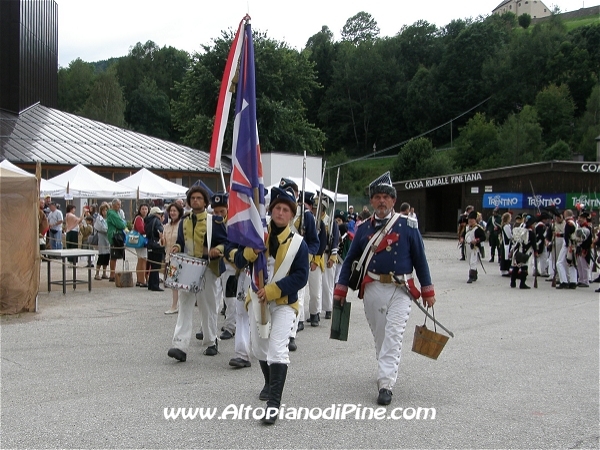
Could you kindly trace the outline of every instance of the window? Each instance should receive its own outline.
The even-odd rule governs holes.
[[[546,12],[546,9],[544,9],[544,12]]]

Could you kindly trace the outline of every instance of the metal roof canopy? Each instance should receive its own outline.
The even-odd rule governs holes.
[[[212,169],[208,166],[209,154],[206,152],[89,119],[36,104],[19,115],[0,110],[0,156],[13,162],[30,163],[40,162],[46,165],[73,165],[82,164],[88,167],[108,167],[138,169],[144,167],[153,170],[214,173],[219,174],[219,168]],[[223,173],[231,173],[231,165],[222,160]]]

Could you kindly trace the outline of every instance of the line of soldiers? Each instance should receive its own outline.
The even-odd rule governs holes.
[[[592,281],[592,273],[598,270],[598,249],[600,245],[600,229],[594,230],[590,220],[592,215],[584,209],[579,209],[577,218],[572,210],[559,211],[554,205],[535,215],[526,214],[516,215],[513,225],[511,211],[500,215],[499,207],[495,209],[485,225],[477,222],[477,214],[470,205],[459,220],[460,243],[464,250],[462,259],[469,260],[469,284],[477,280],[477,265],[482,265],[483,247],[482,243],[486,240],[486,230],[492,256],[489,262],[494,262],[496,251],[498,251],[498,262],[502,276],[510,277],[510,287],[515,288],[518,279],[520,289],[529,289],[526,280],[529,273],[545,278],[559,289],[588,288],[591,282],[600,282],[600,275]]]

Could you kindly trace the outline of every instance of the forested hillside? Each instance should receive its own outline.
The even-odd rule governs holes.
[[[423,21],[402,28],[396,36],[380,38],[376,19],[362,11],[346,21],[340,41],[333,41],[333,34],[327,26],[309,38],[304,49],[300,52],[255,30],[257,113],[262,151],[320,154],[329,161],[328,166],[384,150],[383,156],[398,155],[381,165],[391,168],[396,180],[554,159],[571,159],[575,153],[590,161],[595,158],[595,137],[600,135],[600,20],[570,28],[557,16],[531,27],[529,17],[510,14],[474,19],[457,19],[441,28]],[[233,35],[224,32],[202,47],[203,52],[191,55],[171,47],[159,47],[151,41],[136,44],[126,57],[93,63],[78,59],[59,71],[59,109],[205,150],[209,147],[220,82]],[[343,192],[360,193],[368,176],[359,163],[343,166],[340,185]],[[225,154],[232,144],[229,132],[224,145]]]

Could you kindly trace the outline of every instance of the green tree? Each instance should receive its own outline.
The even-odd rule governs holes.
[[[369,14],[363,11],[361,11],[347,20],[341,31],[342,40],[350,42],[355,45],[357,45],[361,42],[374,40],[379,36],[380,30],[374,18]]]
[[[175,99],[176,92],[173,88],[176,83],[182,80],[190,64],[190,58],[187,52],[170,47],[160,47],[152,41],[148,41],[144,44],[138,43],[131,48],[128,55],[120,59],[117,65],[117,73],[122,86],[126,102],[125,118],[132,128],[139,131],[146,130],[150,135],[178,140],[179,135],[172,125],[171,120],[170,101]],[[147,107],[153,104],[152,111],[144,112],[140,105],[145,103]],[[157,107],[164,108],[164,111],[157,111]],[[148,90],[149,86],[153,86],[152,93]],[[149,94],[155,98],[151,100]],[[166,129],[168,134],[164,135]]]
[[[63,111],[67,112],[74,113],[82,109],[90,93],[90,90],[95,78],[93,65],[78,58],[69,64],[68,68],[60,68],[58,72],[58,108]]]
[[[81,112],[84,117],[120,127],[125,126],[124,114],[125,106],[122,89],[118,81],[115,71],[110,69],[106,72],[98,75],[90,91],[90,94]]]
[[[564,140],[559,140],[551,146],[545,149],[543,153],[543,160],[547,161],[558,160],[572,160],[572,154],[568,144]]]
[[[426,138],[418,138],[410,141],[402,147],[392,167],[391,174],[393,179],[398,181],[422,177],[425,172],[424,161],[434,156],[434,152],[431,140]]]
[[[131,128],[136,131],[163,139],[168,139],[170,135],[171,121],[171,117],[168,97],[159,89],[155,80],[147,78],[142,81],[137,89],[132,92],[131,97],[128,103],[129,118],[128,122]]]
[[[337,47],[333,39],[333,34],[327,26],[323,26],[320,32],[310,37],[303,52],[310,62],[313,63],[316,73],[316,80],[318,84],[311,90],[310,94],[306,100],[307,114],[307,119],[318,126],[320,126],[319,117],[319,108],[323,101],[325,94],[324,86],[330,86],[333,78],[333,65],[336,58],[337,51]]]
[[[578,143],[576,147],[577,153],[582,154],[586,160],[591,161],[596,160],[596,139],[600,134],[600,85],[596,85],[589,96],[585,112],[579,122],[577,129],[577,137],[575,141]]]
[[[405,107],[403,109],[403,116],[408,132],[412,135],[418,135],[438,125],[434,120],[440,116],[442,108],[436,90],[437,85],[434,73],[425,67],[421,66],[416,73],[410,82],[407,87]]]
[[[544,147],[542,136],[542,129],[538,122],[536,109],[531,106],[527,105],[517,114],[511,114],[505,122],[501,126],[498,133],[498,144],[499,158],[497,159],[503,166],[525,164],[540,161]]]
[[[455,164],[462,170],[468,170],[480,168],[483,161],[493,156],[496,149],[498,134],[498,130],[493,120],[487,120],[484,113],[477,113],[470,119],[465,126],[459,129],[460,133],[457,142],[457,148],[455,154]]]
[[[306,119],[306,108],[304,100],[317,85],[313,65],[306,56],[283,44],[267,38],[265,34],[254,31],[253,35],[255,54],[257,104],[257,117],[261,148],[266,152],[275,150],[299,153],[305,150],[310,154],[322,151],[326,135]],[[212,46],[204,45],[202,54],[195,54],[190,68],[181,83],[175,83],[178,99],[172,102],[172,114],[174,125],[181,133],[185,144],[196,148],[207,149],[210,144],[220,84],[226,60],[233,38],[232,32],[223,32],[222,37],[214,40]],[[230,149],[232,141],[230,133],[226,133],[223,148]],[[233,129],[233,113],[229,119],[229,130]]]
[[[536,98],[535,105],[537,112],[539,122],[543,130],[543,137],[547,146],[550,146],[559,140],[570,141],[572,137],[574,122],[574,113],[575,105],[570,95],[568,87],[565,85],[557,86],[552,84],[539,92]]]
[[[520,26],[525,29],[526,29],[530,26],[531,22],[532,19],[530,15],[526,13],[524,13],[518,17],[518,21],[519,25]]]

